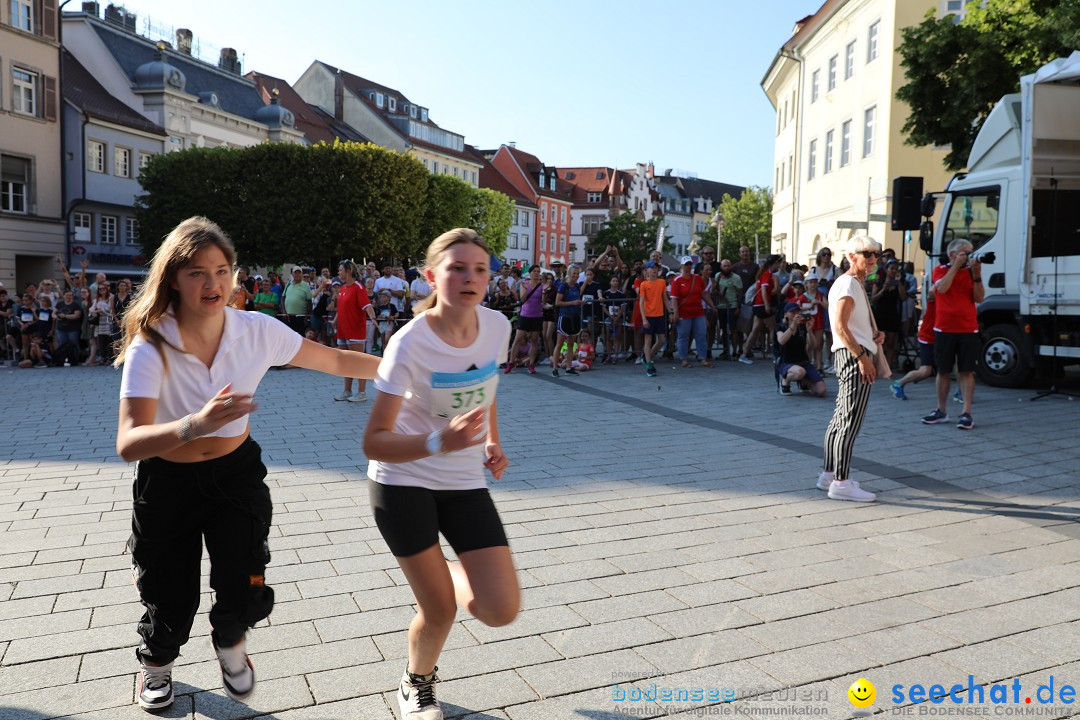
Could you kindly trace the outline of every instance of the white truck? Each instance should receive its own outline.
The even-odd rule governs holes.
[[[1080,54],[1079,50],[1021,78],[1020,93],[1004,96],[991,112],[977,136],[969,156],[968,171],[952,177],[945,191],[924,196],[921,213],[929,219],[936,214],[936,198],[944,201],[937,227],[928,219],[920,232],[920,246],[928,253],[927,276],[953,239],[966,238],[974,245],[974,255],[994,254],[992,263],[984,259],[982,272],[987,294],[977,310],[983,347],[978,366],[980,380],[997,387],[1019,387],[1039,372],[1053,378],[1064,365],[1080,363]]]

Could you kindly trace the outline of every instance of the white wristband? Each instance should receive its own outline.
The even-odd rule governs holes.
[[[444,452],[442,445],[442,432],[440,429],[429,434],[425,441],[425,450],[432,456],[442,455]]]

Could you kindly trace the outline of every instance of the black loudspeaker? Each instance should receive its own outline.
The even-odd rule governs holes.
[[[900,176],[893,179],[892,200],[891,229],[895,231],[918,230],[922,222],[921,209],[921,204],[923,192],[923,177]]]

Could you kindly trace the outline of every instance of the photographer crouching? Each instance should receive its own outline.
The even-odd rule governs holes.
[[[981,274],[982,265],[978,257],[971,257],[973,246],[968,240],[958,239],[951,242],[948,247],[949,264],[934,268],[932,277],[936,308],[934,328],[935,344],[935,358],[938,370],[936,385],[938,405],[936,409],[921,419],[924,424],[937,424],[947,422],[946,405],[951,384],[949,374],[955,363],[958,383],[963,397],[963,410],[956,427],[970,431],[974,426],[971,411],[976,361],[981,349],[979,337],[976,305],[984,300],[985,292]],[[987,256],[987,262],[992,262],[992,258]]]
[[[808,392],[817,397],[825,397],[826,387],[823,377],[810,360],[807,349],[808,326],[812,317],[797,302],[788,302],[784,309],[784,315],[776,333],[779,349],[779,366],[780,394],[786,396],[792,396],[791,383],[799,383],[804,392]]]

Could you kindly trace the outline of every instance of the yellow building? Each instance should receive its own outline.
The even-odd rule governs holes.
[[[906,81],[899,54],[894,50],[901,42],[901,29],[919,23],[928,9],[947,10],[953,5],[936,0],[827,0],[816,13],[797,22],[792,37],[781,47],[760,85],[777,111],[774,163],[774,202],[771,250],[784,253],[792,260],[809,264],[820,248],[840,245],[858,229],[850,225],[868,222],[868,234],[897,252],[898,257],[912,258],[917,247],[915,240],[904,248],[904,233],[890,230],[892,179],[898,176],[923,176],[925,192],[942,189],[951,175],[943,165],[946,149],[908,146],[901,130],[909,114],[909,107],[895,98],[895,93]]]
[[[60,276],[55,258],[66,251],[62,204],[60,103],[59,88],[60,54],[56,2],[32,2],[28,0],[13,0],[0,3],[0,280],[12,296],[29,284]]]

